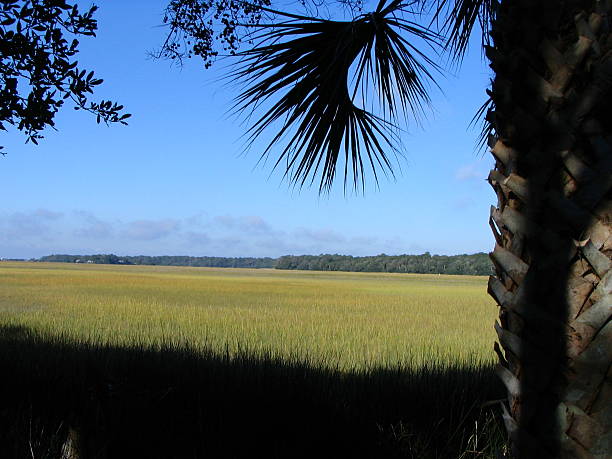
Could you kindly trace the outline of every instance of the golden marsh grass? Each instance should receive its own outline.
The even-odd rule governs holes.
[[[77,342],[153,347],[182,345],[222,353],[246,352],[306,360],[330,367],[349,370],[384,366],[419,366],[425,363],[493,363],[492,344],[495,338],[493,324],[497,313],[494,302],[486,294],[486,278],[467,276],[319,272],[233,269],[0,262],[0,325],[21,325],[46,335],[61,336]]]

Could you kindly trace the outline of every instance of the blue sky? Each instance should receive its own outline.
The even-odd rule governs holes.
[[[97,39],[82,39],[79,63],[105,80],[95,96],[120,101],[132,115],[129,126],[98,126],[90,115],[67,108],[56,117],[57,132],[48,130],[39,146],[24,144],[25,136],[15,132],[3,133],[0,143],[9,154],[0,158],[0,179],[4,197],[0,212],[0,257],[36,257],[53,253],[114,253],[122,255],[265,256],[329,253],[360,255],[419,253],[457,254],[491,250],[494,242],[487,224],[489,208],[496,198],[484,179],[493,164],[489,154],[474,150],[478,131],[467,127],[482,102],[490,74],[476,45],[459,71],[440,80],[444,93],[433,90],[433,111],[421,129],[411,122],[402,138],[406,152],[395,180],[381,180],[379,190],[371,182],[364,195],[344,194],[340,180],[329,196],[319,196],[317,188],[293,189],[282,177],[282,171],[271,172],[271,164],[258,165],[258,145],[242,155],[244,124],[226,114],[236,90],[221,83],[226,60],[206,71],[195,58],[179,69],[167,61],[150,59],[147,53],[159,46],[165,36],[161,24],[164,1],[143,0],[121,1],[102,1],[98,12],[99,30]]]

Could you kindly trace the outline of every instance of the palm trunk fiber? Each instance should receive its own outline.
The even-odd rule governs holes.
[[[612,1],[501,0],[492,29],[492,45],[486,49],[495,76],[490,93],[492,104],[486,118],[492,131],[488,141],[497,164],[488,177],[498,197],[497,207],[492,208],[490,222],[497,244],[491,255],[497,273],[489,279],[489,291],[500,307],[497,352],[499,359],[498,373],[509,392],[503,411],[513,458],[603,458],[612,455],[612,219],[612,41],[610,33]]]

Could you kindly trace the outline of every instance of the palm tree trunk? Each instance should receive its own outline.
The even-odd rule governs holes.
[[[486,116],[492,131],[488,141],[497,164],[488,178],[498,197],[498,207],[492,208],[490,223],[497,243],[491,255],[497,273],[489,279],[489,292],[500,306],[497,353],[500,363],[497,370],[509,393],[503,409],[513,458],[605,458],[612,452],[612,225],[612,39],[610,35],[610,1],[501,0],[493,25],[492,46],[486,49],[495,75],[491,91],[492,107]]]

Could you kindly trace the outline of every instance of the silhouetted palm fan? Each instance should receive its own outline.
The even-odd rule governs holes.
[[[436,0],[435,11],[432,23],[441,21],[442,23],[439,27],[447,38],[446,41],[446,46],[455,61],[461,61],[468,47],[470,36],[477,22],[482,31],[482,42],[484,46],[489,45],[490,41],[490,37],[489,33],[491,24],[498,6],[499,0]],[[423,1],[424,5],[426,6],[431,2]]]
[[[427,83],[433,81],[430,69],[437,68],[433,61],[414,46],[404,34],[435,48],[439,43],[437,35],[399,16],[405,13],[406,4],[396,0],[387,5],[382,0],[375,12],[345,22],[320,19],[276,12],[287,20],[279,23],[258,26],[264,31],[257,37],[261,44],[239,54],[243,63],[231,76],[246,82],[247,87],[237,98],[236,109],[241,110],[265,107],[263,115],[250,128],[250,140],[254,139],[280,119],[282,125],[262,155],[267,155],[272,147],[287,137],[276,164],[286,161],[286,175],[302,186],[310,176],[314,179],[321,170],[320,191],[328,190],[334,178],[339,157],[343,152],[345,163],[344,170],[345,188],[350,175],[354,187],[363,186],[364,162],[370,166],[377,181],[377,168],[386,173],[393,173],[389,154],[397,152],[398,139],[394,130],[398,115],[409,112],[418,116],[429,101]],[[377,115],[354,104],[360,88],[365,106],[370,85],[378,92],[381,114]],[[349,80],[352,74],[355,88],[349,91]],[[278,96],[269,106],[264,102]]]

